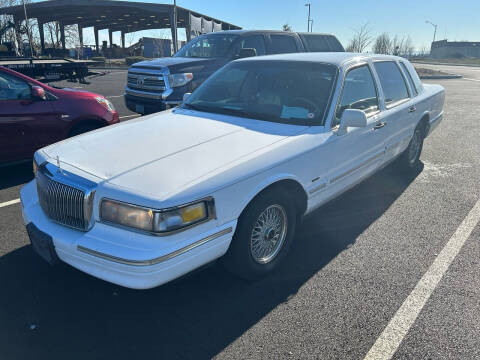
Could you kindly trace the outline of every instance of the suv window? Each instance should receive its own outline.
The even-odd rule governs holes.
[[[380,62],[375,62],[374,65],[380,80],[381,85],[383,90],[387,107],[390,105],[402,100],[410,98],[408,92],[404,77],[403,77],[398,66],[395,62],[391,61],[384,61]]]
[[[0,73],[0,100],[23,100],[31,98],[31,89],[28,83],[24,81],[13,76],[8,75],[4,73]]]
[[[263,55],[267,54],[266,53],[265,41],[263,35],[251,35],[253,36],[248,36],[242,39],[241,41],[240,48],[253,48],[255,49],[258,56]]]
[[[309,52],[340,52],[344,51],[340,44],[334,37],[326,35],[302,34],[301,33],[301,37]]]
[[[364,111],[367,115],[374,113],[379,110],[377,92],[374,80],[368,65],[363,65],[348,71],[344,81],[342,93],[339,104],[338,103],[333,126],[338,125],[342,114],[345,109],[358,109]]]
[[[405,73],[410,86],[413,92],[414,96],[418,95],[418,90],[415,85],[410,73],[407,68],[404,62],[400,62],[400,64],[404,72]]]
[[[293,53],[297,52],[297,46],[295,40],[292,36],[288,35],[270,35],[271,45],[271,54]]]

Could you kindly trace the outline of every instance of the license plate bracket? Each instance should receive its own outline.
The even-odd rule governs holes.
[[[55,265],[60,261],[54,247],[53,240],[51,236],[38,229],[33,223],[30,223],[26,226],[32,247],[37,254],[43,259],[51,265]]]

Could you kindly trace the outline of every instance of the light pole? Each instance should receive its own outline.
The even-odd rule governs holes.
[[[310,16],[311,10],[311,3],[306,3],[305,6],[308,6],[308,11],[307,28],[307,32],[310,32],[310,24],[311,20]]]
[[[25,24],[27,35],[29,41],[30,53],[30,54],[33,59],[33,49],[31,36],[29,26],[27,12],[26,7],[25,0],[22,0],[24,11],[25,20]],[[21,44],[20,45],[21,47]]]
[[[425,22],[432,25],[434,27],[434,31],[433,42],[435,42],[436,35],[437,29],[437,25],[427,20]]]
[[[178,42],[177,23],[177,13],[176,0],[174,0],[174,8],[173,19],[174,25],[173,23],[174,33],[174,38],[175,36],[174,43],[174,52],[175,54],[178,50]]]

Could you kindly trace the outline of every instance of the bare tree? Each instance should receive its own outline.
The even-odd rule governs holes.
[[[354,30],[354,35],[347,46],[346,49],[347,52],[356,52],[360,53],[366,50],[366,49],[371,43],[373,39],[371,33],[371,29],[368,23],[366,23]]]
[[[285,24],[283,24],[282,27],[282,31],[288,32],[292,32],[292,27],[287,23]]]
[[[376,38],[374,43],[373,48],[374,53],[379,54],[391,54],[392,52],[392,41],[389,36],[388,33],[383,33]]]

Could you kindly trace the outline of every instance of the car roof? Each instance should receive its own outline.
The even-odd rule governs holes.
[[[402,58],[396,56],[373,54],[354,53],[342,52],[304,52],[300,53],[294,53],[270,55],[245,58],[235,61],[259,61],[272,60],[295,61],[301,61],[325,63],[333,64],[339,67],[348,62],[357,62],[368,59],[377,60],[397,60]]]

